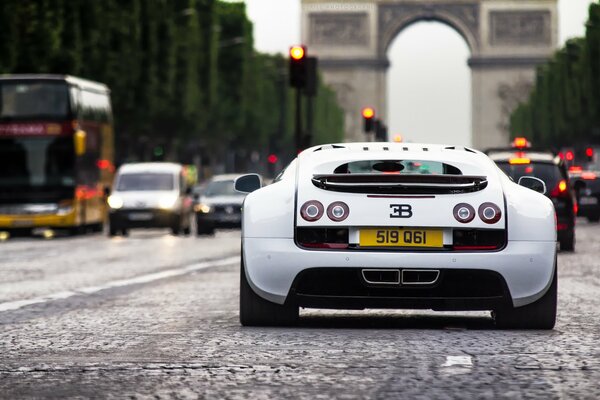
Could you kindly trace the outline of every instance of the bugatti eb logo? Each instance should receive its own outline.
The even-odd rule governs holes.
[[[405,204],[390,204],[391,213],[390,214],[390,218],[410,218],[413,216],[412,207],[411,205]]]

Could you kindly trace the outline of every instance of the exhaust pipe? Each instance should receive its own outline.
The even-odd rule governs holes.
[[[365,282],[369,284],[380,285],[400,285],[400,269],[362,269],[362,276]]]
[[[403,269],[401,272],[401,285],[430,285],[436,283],[440,275],[440,270],[430,270],[408,269]]]

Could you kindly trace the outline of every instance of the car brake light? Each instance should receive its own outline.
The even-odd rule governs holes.
[[[581,174],[581,178],[585,180],[595,180],[597,177],[595,173],[591,172],[584,172]]]
[[[475,215],[475,211],[473,207],[466,203],[460,203],[455,206],[453,210],[453,214],[456,220],[461,223],[466,223],[470,222],[474,219]]]
[[[322,216],[324,212],[324,205],[320,202],[315,200],[311,200],[304,203],[301,208],[300,213],[303,219],[307,221],[312,222],[319,220]]]
[[[526,138],[522,137],[518,137],[514,139],[513,143],[513,147],[521,149],[528,147],[530,147],[530,143],[528,142]]]
[[[580,166],[573,166],[569,167],[569,172],[582,172],[583,168]]]
[[[499,221],[501,217],[501,211],[499,207],[493,203],[489,202],[481,204],[478,210],[478,214],[482,221],[488,224],[493,224]]]
[[[327,209],[327,215],[331,220],[336,222],[340,222],[344,220],[348,217],[349,213],[349,207],[345,203],[341,202],[334,202],[329,205]]]
[[[509,164],[514,165],[521,165],[530,164],[531,162],[531,160],[527,158],[519,157],[515,157],[517,158],[513,158],[509,159]]]
[[[574,153],[571,151],[567,151],[565,155],[566,160],[568,161],[572,161],[574,158]]]
[[[568,196],[568,186],[566,181],[565,180],[561,180],[554,189],[550,192],[550,196],[553,197],[563,197]]]

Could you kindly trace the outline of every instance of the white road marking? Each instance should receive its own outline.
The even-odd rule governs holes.
[[[456,366],[472,368],[473,367],[472,358],[471,356],[447,356],[444,364],[442,364],[442,367],[452,367]]]
[[[28,299],[0,303],[0,312],[16,310],[27,306],[61,300],[74,296],[85,294],[93,294],[104,290],[151,282],[187,274],[192,272],[210,268],[238,263],[240,260],[239,256],[234,256],[223,259],[201,262],[183,267],[166,270],[159,272],[138,276],[133,278],[117,280],[101,285],[81,288]]]

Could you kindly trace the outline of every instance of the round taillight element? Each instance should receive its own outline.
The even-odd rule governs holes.
[[[455,206],[453,210],[453,214],[455,218],[458,222],[465,223],[471,222],[475,217],[475,212],[474,208],[470,205],[466,203],[460,203]]]
[[[334,202],[329,205],[327,209],[327,215],[331,220],[336,222],[340,222],[344,220],[348,217],[349,213],[349,207],[345,203],[341,202]]]
[[[300,211],[302,218],[309,222],[313,222],[319,220],[322,216],[324,212],[324,206],[320,202],[315,200],[311,200],[303,204]]]
[[[499,207],[493,203],[488,202],[481,204],[478,210],[478,214],[482,221],[489,224],[493,224],[499,221],[501,217],[501,211]]]

